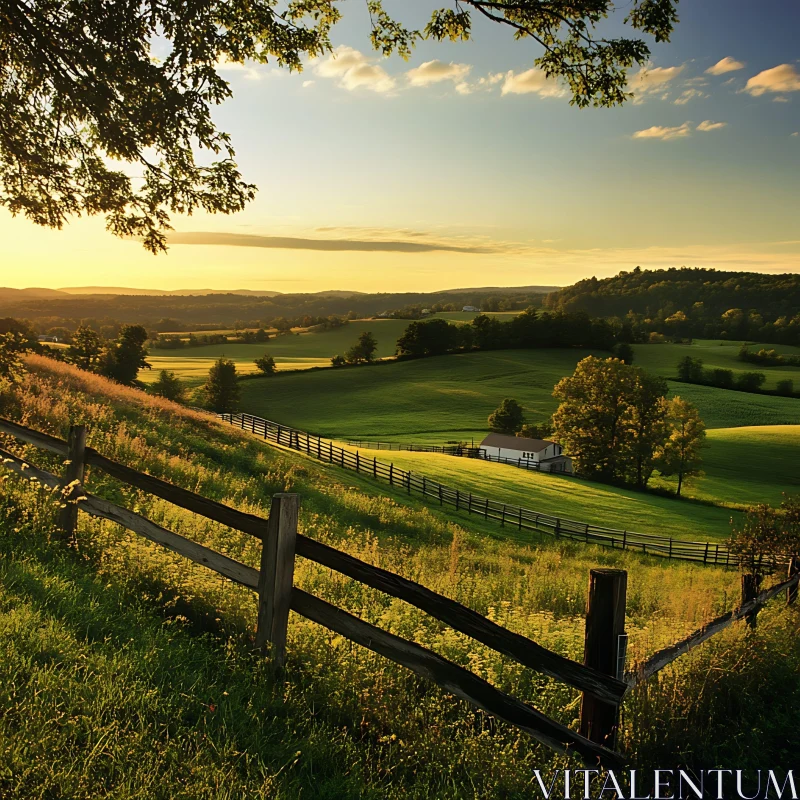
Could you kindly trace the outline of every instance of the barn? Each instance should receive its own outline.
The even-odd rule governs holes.
[[[573,473],[572,459],[563,453],[560,445],[550,440],[536,439],[494,433],[490,433],[480,444],[480,448],[484,453],[484,457],[493,461],[502,461],[527,462],[530,467],[534,465],[542,471]]]

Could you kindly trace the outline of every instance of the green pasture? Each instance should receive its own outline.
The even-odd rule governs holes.
[[[19,478],[10,478],[0,494],[0,690],[0,797],[220,798],[446,800],[530,797],[536,790],[532,771],[576,766],[507,724],[490,722],[469,706],[409,671],[295,614],[290,615],[287,668],[278,674],[253,648],[256,605],[254,594],[110,523],[81,514],[75,549],[59,542],[52,525],[59,500]],[[9,415],[23,424],[64,437],[79,408],[92,446],[109,457],[234,507],[266,517],[273,492],[296,491],[301,497],[300,532],[350,554],[410,578],[571,659],[581,659],[589,569],[602,566],[628,569],[627,618],[631,665],[737,604],[738,573],[522,534],[449,509],[425,506],[418,497],[269,444],[198,413],[43,358],[29,357],[26,380],[7,389]],[[648,769],[667,763],[734,763],[744,769],[779,760],[800,745],[793,718],[800,691],[800,655],[791,615],[778,600],[760,615],[756,632],[738,624],[677,662],[647,687],[625,697],[618,747],[629,762]],[[374,624],[440,653],[565,725],[575,726],[580,694],[438,623],[414,607],[299,558],[293,584]],[[250,565],[260,564],[260,541],[120,484],[93,468],[87,477],[87,489],[131,508],[181,535]],[[60,458],[11,441],[5,445],[50,471],[64,468]],[[606,497],[622,514],[634,513],[628,500]],[[532,482],[529,499],[545,495]],[[558,480],[563,492],[578,482]]]
[[[708,431],[703,465],[704,475],[692,481],[685,490],[688,496],[734,505],[751,505],[761,503],[780,504],[783,493],[800,494],[800,425],[773,425],[752,427],[712,429]]]
[[[487,417],[504,397],[513,397],[525,405],[528,421],[542,421],[557,408],[551,389],[563,376],[571,374],[577,362],[593,351],[580,349],[539,349],[469,353],[359,367],[294,374],[242,382],[242,410],[329,437],[386,441],[410,441],[424,443],[481,439],[487,434]],[[800,401],[796,399],[723,390],[710,387],[670,382],[670,391],[695,403],[709,428],[800,423]],[[637,362],[647,366],[649,360],[673,358],[653,353],[666,345],[644,345],[636,347]],[[607,356],[601,350],[593,354]]]
[[[738,355],[742,342],[715,340],[694,340],[691,345],[671,344],[634,345],[634,363],[650,371],[668,378],[675,378],[677,363],[687,355],[702,360],[706,369],[720,368],[732,370],[735,376],[745,372],[762,372],[766,377],[764,389],[774,389],[778,381],[791,378],[795,383],[796,389],[800,392],[800,367],[779,366],[766,366],[740,361]],[[756,352],[762,348],[775,349],[778,353],[800,355],[800,348],[790,346],[757,343],[748,345],[751,351]]]
[[[565,518],[619,529],[655,534],[693,541],[725,542],[731,531],[731,516],[739,517],[739,512],[691,501],[685,501],[608,486],[573,477],[526,471],[513,466],[432,453],[361,449],[360,454],[369,458],[374,457],[440,482],[450,487],[494,500]]]
[[[148,361],[154,366],[152,371],[142,371],[140,378],[147,383],[156,380],[160,369],[172,370],[181,378],[194,385],[203,381],[214,361],[223,356],[235,361],[240,374],[256,372],[253,361],[265,353],[274,356],[279,371],[308,369],[312,367],[329,366],[332,355],[343,354],[356,343],[359,335],[366,330],[372,332],[378,343],[377,357],[381,359],[394,356],[397,341],[411,321],[402,319],[353,320],[345,327],[323,331],[297,331],[276,337],[264,343],[252,344],[231,343],[208,345],[177,350],[151,347]],[[446,312],[429,316],[425,319],[441,318],[456,322],[470,321],[477,316],[477,312]],[[512,318],[519,312],[495,312],[488,314],[504,320]]]

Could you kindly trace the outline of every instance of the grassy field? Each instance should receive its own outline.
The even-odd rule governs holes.
[[[687,355],[702,360],[705,368],[717,368],[730,369],[737,375],[746,372],[763,372],[766,377],[764,389],[774,389],[778,381],[784,379],[792,379],[800,391],[800,367],[766,367],[741,361],[737,357],[742,342],[695,339],[691,345],[662,344],[654,345],[638,345],[634,347],[635,363],[650,371],[668,378],[675,378],[677,363]],[[800,354],[800,348],[788,346],[755,343],[749,345],[750,350],[755,352],[762,348],[775,349],[781,353]]]
[[[606,486],[572,477],[537,473],[506,465],[431,453],[373,451],[360,449],[362,455],[392,462],[399,467],[424,475],[451,487],[483,497],[578,521],[590,521],[595,524],[615,528],[692,540],[724,542],[731,533],[731,517],[739,519],[739,512],[694,502],[683,502],[665,497]]]
[[[341,328],[318,332],[311,331],[295,332],[258,344],[241,344],[231,343],[188,348],[179,351],[166,349],[151,348],[148,360],[153,366],[153,370],[141,372],[140,377],[146,383],[156,380],[160,369],[172,370],[191,385],[197,385],[204,380],[213,362],[222,356],[235,360],[239,373],[246,374],[256,372],[253,360],[266,352],[274,356],[278,370],[295,370],[330,365],[330,358],[336,354],[344,354],[356,341],[362,331],[371,331],[378,342],[377,358],[394,357],[397,340],[409,325],[409,320],[395,319],[372,320],[356,320]],[[478,314],[474,312],[447,312],[430,316],[426,319],[441,318],[456,322],[470,321]],[[499,312],[490,314],[504,320],[515,316],[517,312]]]
[[[780,504],[783,492],[800,494],[800,426],[776,425],[744,428],[715,429],[708,432],[708,446],[704,453],[704,475],[687,486],[687,495],[719,502],[748,505],[761,503]]]
[[[68,549],[51,537],[56,502],[21,479],[2,480],[0,524],[0,796],[19,798],[277,798],[453,798],[522,800],[536,792],[533,769],[563,768],[568,763],[509,726],[498,724],[403,669],[291,614],[286,672],[278,676],[252,652],[254,596],[109,523],[81,516],[76,548]],[[87,422],[90,446],[115,459],[246,511],[265,515],[273,491],[298,491],[301,496],[301,532],[422,583],[571,658],[581,658],[588,569],[598,566],[619,566],[629,572],[626,630],[631,660],[642,658],[737,603],[737,573],[527,537],[419,503],[359,476],[282,451],[206,417],[56,363],[31,356],[25,382],[0,387],[1,414],[63,438],[71,421]],[[735,762],[740,769],[784,763],[800,746],[794,711],[800,699],[800,645],[794,631],[797,616],[774,602],[751,634],[737,624],[625,699],[619,746],[634,766],[651,768],[674,762],[694,769]],[[413,608],[298,559],[294,583],[370,621],[431,648],[568,725],[576,726],[579,694],[525,669],[434,622]],[[89,471],[88,489],[130,507],[172,530],[252,565],[260,559],[258,542]],[[46,468],[61,469],[58,459],[3,437],[3,444]]]
[[[587,350],[541,349],[460,354],[363,367],[287,375],[272,379],[250,381],[242,383],[242,409],[329,437],[387,441],[407,441],[435,443],[451,440],[481,440],[487,433],[486,419],[504,397],[513,397],[524,405],[529,421],[542,421],[557,408],[551,389],[560,378],[573,372],[576,362],[592,352]],[[670,391],[694,402],[709,428],[761,425],[800,424],[800,399],[751,394],[671,382]],[[638,346],[639,363],[646,365],[651,353],[666,345]]]

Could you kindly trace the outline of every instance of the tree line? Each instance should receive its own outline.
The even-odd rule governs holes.
[[[634,332],[630,325],[620,321],[593,318],[584,312],[540,311],[535,308],[529,308],[506,322],[484,314],[479,315],[470,323],[455,323],[440,319],[411,322],[397,341],[397,355],[402,358],[424,357],[462,351],[527,348],[588,347],[611,350],[617,345],[634,341]]]
[[[768,366],[791,366],[795,367],[800,366],[800,355],[790,354],[782,354],[773,349],[760,348],[757,352],[752,352],[746,343],[741,346],[738,354],[738,358],[743,361]]]
[[[548,295],[544,306],[552,310],[583,311],[592,315],[626,320],[644,336],[657,333],[671,339],[706,338],[759,341],[800,346],[800,276],[795,274],[772,275],[743,272],[726,272],[709,269],[674,268],[665,270],[643,270],[638,267],[606,279],[590,278]]]
[[[774,393],[763,389],[766,378],[765,374],[760,372],[748,371],[736,374],[730,369],[716,367],[712,368],[705,368],[702,359],[686,356],[677,363],[677,378],[681,382],[712,386],[717,388],[747,392],[776,394],[790,397],[795,395],[793,379],[782,379],[778,381]]]

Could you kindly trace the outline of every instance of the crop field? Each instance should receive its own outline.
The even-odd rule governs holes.
[[[287,375],[274,379],[248,381],[242,384],[242,407],[245,411],[332,438],[431,443],[464,440],[480,440],[487,434],[486,418],[504,397],[513,397],[525,406],[528,420],[534,422],[543,420],[557,408],[551,390],[562,376],[571,374],[577,362],[592,351],[577,349],[538,349],[470,353],[360,367]],[[800,399],[744,393],[670,381],[670,391],[695,403],[709,428],[745,426],[800,424]],[[651,353],[666,345],[643,345],[636,348],[637,362],[646,366]],[[668,346],[685,353],[690,347]],[[665,373],[668,357],[661,356]]]
[[[0,794],[16,797],[67,796],[161,797],[165,786],[180,786],[185,797],[377,798],[523,798],[534,792],[533,769],[563,768],[567,762],[507,725],[490,723],[482,714],[371,652],[352,645],[294,614],[290,616],[287,669],[279,678],[252,650],[254,595],[106,522],[81,515],[76,555],[51,537],[56,501],[19,478],[3,481],[0,550],[0,745],[4,754]],[[297,491],[301,498],[300,532],[428,586],[572,659],[581,656],[588,570],[599,565],[628,569],[627,629],[631,662],[651,653],[737,603],[738,575],[734,572],[532,537],[433,507],[361,476],[275,448],[196,413],[57,363],[30,357],[26,382],[6,389],[7,414],[63,438],[77,408],[89,428],[89,444],[106,455],[248,512],[265,515],[273,491]],[[800,656],[791,616],[776,604],[760,615],[757,632],[748,633],[739,625],[675,663],[645,690],[626,698],[618,747],[637,765],[736,760],[741,769],[773,761],[781,748],[800,746],[791,717],[799,690]],[[575,726],[579,693],[517,666],[407,605],[298,559],[294,583],[365,619],[429,647],[569,726]],[[87,488],[136,509],[166,527],[251,565],[259,562],[258,542],[90,471]],[[58,459],[36,450],[27,456],[45,468],[58,469]],[[746,657],[757,642],[759,658]]]

